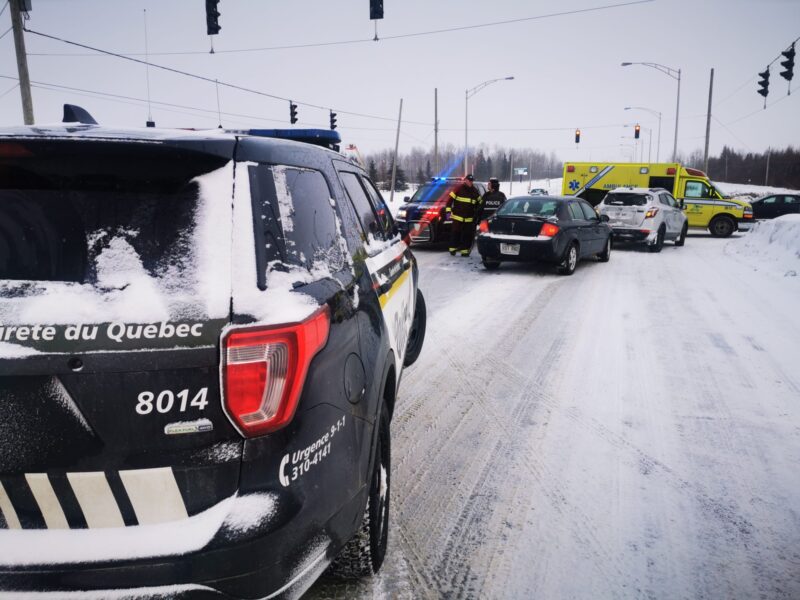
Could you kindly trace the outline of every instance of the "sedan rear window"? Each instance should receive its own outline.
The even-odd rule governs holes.
[[[646,194],[620,193],[609,193],[604,200],[604,204],[615,206],[643,206],[649,203],[652,198]]]
[[[527,216],[550,217],[556,216],[558,205],[557,201],[534,197],[522,197],[508,199],[496,212],[497,215],[506,216]]]

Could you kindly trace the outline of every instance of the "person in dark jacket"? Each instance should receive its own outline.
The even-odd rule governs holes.
[[[459,252],[463,256],[469,256],[475,231],[475,222],[480,210],[481,196],[473,184],[474,178],[472,174],[468,174],[460,185],[451,192],[448,207],[451,213],[452,222],[451,239],[449,250],[452,256]]]
[[[481,220],[486,219],[493,215],[498,208],[506,201],[506,195],[500,191],[500,185],[498,179],[494,177],[489,179],[489,189],[483,196],[481,207],[482,207],[480,218]]]

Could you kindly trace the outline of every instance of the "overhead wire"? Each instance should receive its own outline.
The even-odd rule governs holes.
[[[38,36],[98,52],[143,65],[206,82],[241,91],[277,100],[292,102],[298,105],[324,110],[332,110],[338,113],[372,119],[394,122],[396,118],[345,110],[340,108],[325,106],[305,101],[301,101],[227,82],[196,74],[179,69],[158,64],[113,52],[26,28],[26,32]],[[418,125],[432,127],[432,123],[413,121],[406,120],[403,124]]]
[[[427,36],[476,29],[509,25],[519,23],[607,10],[654,2],[657,0],[631,0],[631,1],[586,8],[555,12],[539,15],[509,19],[486,23],[473,24],[425,31],[404,33],[383,36],[376,40],[374,37],[335,41],[250,48],[231,49],[227,50],[215,49],[214,54],[237,53],[245,53],[330,46],[366,43],[370,42]],[[171,52],[155,52],[149,54],[152,56],[170,56],[208,54],[208,51],[173,51]],[[31,53],[31,55],[48,56],[94,56],[91,54],[71,54]],[[118,53],[124,56],[142,56],[144,53]]]

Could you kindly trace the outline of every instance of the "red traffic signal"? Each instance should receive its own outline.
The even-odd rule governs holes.
[[[634,135],[635,139],[639,139],[640,137],[640,132],[641,128],[639,124],[636,124],[635,127],[635,131]]]

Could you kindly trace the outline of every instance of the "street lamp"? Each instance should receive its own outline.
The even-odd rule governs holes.
[[[648,112],[657,116],[658,118],[657,150],[657,154],[656,163],[659,163],[660,151],[661,125],[662,113],[648,108],[642,107],[625,107],[624,110],[642,110]]]
[[[623,62],[620,66],[640,65],[647,66],[656,69],[669,76],[677,80],[677,93],[674,142],[672,160],[674,162],[676,161],[679,117],[680,93],[681,72],[680,68],[676,70],[657,63],[641,62]]]
[[[513,80],[514,76],[508,76],[510,77],[499,78],[488,80],[472,88],[465,91],[465,139],[464,162],[464,175],[468,174],[468,117],[468,102],[470,98],[482,90],[495,82],[507,80]]]

